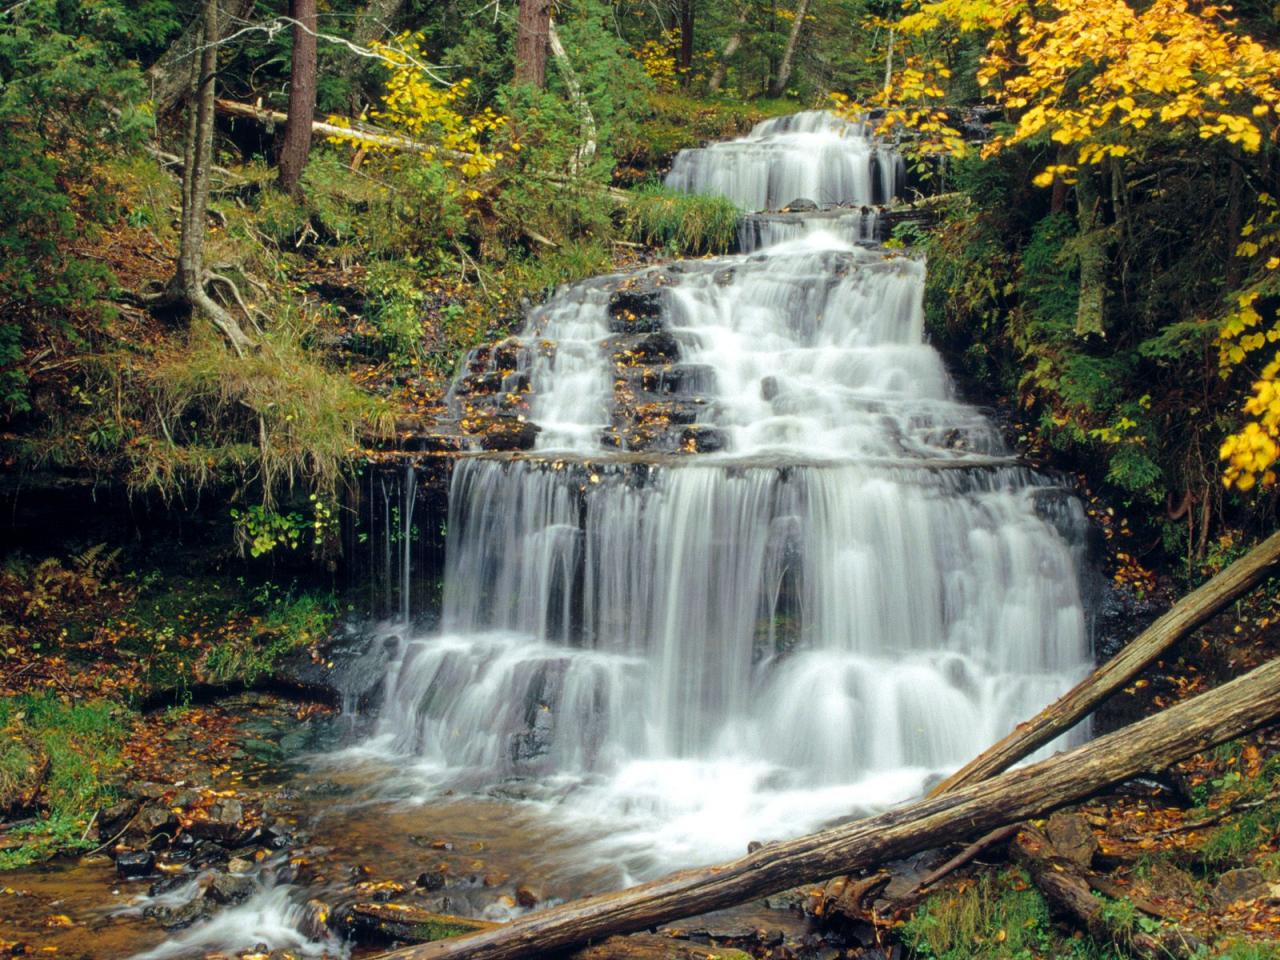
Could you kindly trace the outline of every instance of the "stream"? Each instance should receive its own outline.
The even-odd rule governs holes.
[[[679,154],[667,186],[730,197],[744,212],[737,255],[660,265],[568,286],[531,312],[519,336],[470,357],[449,396],[459,418],[518,392],[538,433],[531,450],[460,457],[450,485],[442,609],[435,627],[425,628],[412,548],[417,486],[411,466],[393,486],[383,534],[400,615],[362,627],[377,667],[377,714],[362,723],[337,717],[278,767],[289,816],[311,840],[252,863],[253,895],[213,917],[165,934],[139,919],[158,899],[119,889],[99,928],[121,932],[93,956],[185,957],[264,946],[310,956],[346,954],[351,948],[308,921],[306,906],[363,865],[408,884],[436,868],[450,877],[427,896],[433,910],[494,919],[745,853],[748,844],[794,836],[912,798],[1069,688],[1092,664],[1083,590],[1085,519],[1079,503],[1057,483],[1020,465],[984,412],[962,401],[923,329],[924,261],[878,244],[876,205],[892,200],[904,178],[901,159],[858,126],[817,110],[762,123],[745,138]],[[114,883],[109,863],[76,880],[84,888]],[[318,880],[287,866],[295,858],[326,864]],[[179,883],[162,905],[182,906]]]

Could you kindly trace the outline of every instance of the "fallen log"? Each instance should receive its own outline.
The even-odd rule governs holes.
[[[1073,689],[934,787],[929,796],[938,797],[957,787],[981,781],[1011,767],[1089,715],[1101,703],[1128,684],[1164,652],[1269,576],[1280,561],[1280,533],[1276,533],[1215,577],[1178,601],[1174,606],[1128,644],[1120,653],[1095,671]]]
[[[1147,932],[1134,928],[1131,920],[1127,923],[1118,915],[1107,910],[1105,903],[1091,893],[1097,886],[1080,866],[1060,855],[1047,838],[1035,828],[1027,826],[1020,831],[1011,847],[1014,861],[1024,868],[1045,897],[1052,911],[1086,930],[1092,938],[1101,944],[1110,943],[1144,960],[1178,960],[1195,956],[1201,944],[1193,935],[1173,927]]]
[[[393,134],[385,130],[366,124],[347,126],[312,120],[312,133],[347,141],[356,140],[363,144],[408,152],[430,154],[461,162],[473,159],[470,154],[440,147]],[[225,115],[250,119],[265,125],[284,125],[288,119],[287,113],[245,103],[220,98],[215,101],[216,111]],[[556,183],[572,184],[580,188],[598,188],[619,204],[628,204],[632,198],[627,191],[557,174],[541,173],[543,179]]]
[[[1280,716],[1280,662],[1280,658],[1216,689],[1063,754],[936,797],[927,798],[875,816],[793,840],[771,844],[730,863],[683,871],[619,892],[599,895],[524,916],[499,928],[396,951],[385,956],[406,960],[465,958],[469,960],[508,960],[542,955],[719,909],[853,870],[859,870],[1055,810],[1143,772],[1160,769],[1198,751],[1242,735]]]

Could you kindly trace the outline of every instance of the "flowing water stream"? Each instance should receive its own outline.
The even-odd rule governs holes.
[[[924,261],[876,246],[876,205],[893,197],[902,179],[902,161],[858,126],[813,111],[761,124],[746,138],[680,154],[667,181],[670,187],[726,195],[744,210],[740,255],[658,266],[568,286],[532,312],[517,339],[471,357],[450,398],[459,415],[470,415],[477,382],[497,396],[521,396],[540,431],[533,451],[461,457],[451,477],[442,614],[427,630],[414,554],[420,487],[413,466],[370,487],[386,553],[377,565],[391,619],[375,627],[370,664],[386,663],[376,728],[359,746],[317,758],[313,768],[343,799],[315,806],[317,827],[395,875],[422,868],[422,837],[451,836],[465,853],[539,882],[544,904],[743,853],[749,842],[784,838],[911,798],[1067,689],[1090,665],[1082,589],[1084,518],[1078,502],[1056,484],[1018,464],[984,413],[960,400],[923,327]],[[333,944],[299,941],[297,916],[304,893],[264,880],[259,894],[236,910],[176,937],[147,956],[162,958],[256,938],[318,954]],[[452,890],[446,909],[501,918],[520,908],[479,877]]]
[[[1088,665],[1089,647],[1078,579],[1083,519],[1076,501],[1013,461],[992,423],[958,398],[937,353],[923,340],[923,261],[873,246],[874,204],[892,197],[902,169],[896,154],[830,113],[812,112],[762,123],[746,138],[678,155],[667,185],[728,196],[746,211],[811,209],[760,220],[749,238],[768,246],[734,256],[664,266],[570,286],[533,312],[513,349],[519,362],[492,371],[532,386],[529,417],[542,428],[532,456],[464,458],[455,469],[450,496],[442,625],[425,636],[399,626],[378,734],[367,749],[419,764],[426,794],[443,785],[507,789],[548,804],[548,816],[582,831],[584,856],[617,864],[624,879],[739,854],[751,839],[773,839],[915,795],[1066,689]],[[648,411],[647,433],[630,430],[636,411]]]

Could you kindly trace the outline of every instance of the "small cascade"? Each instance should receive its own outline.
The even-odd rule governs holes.
[[[666,181],[668,188],[727,197],[745,211],[775,211],[801,198],[822,207],[844,204],[872,205],[888,202],[897,195],[905,169],[898,153],[871,140],[864,125],[847,121],[827,111],[812,111],[762,121],[745,138],[678,153]]]
[[[459,417],[502,416],[519,425],[524,453],[462,457],[452,473],[441,626],[428,634],[400,627],[376,744],[396,757],[416,757],[441,789],[518,782],[624,858],[637,875],[741,852],[748,840],[774,838],[914,795],[1067,689],[1090,665],[1080,585],[1085,521],[1079,503],[1054,484],[1017,463],[983,412],[962,402],[923,331],[923,261],[869,246],[875,215],[861,208],[889,198],[900,178],[901,160],[855,124],[812,111],[760,124],[747,138],[680,154],[667,183],[679,188],[722,193],[750,211],[772,211],[799,198],[850,206],[747,217],[753,238],[742,255],[658,266],[571,285],[531,312],[521,335],[472,355],[449,396]],[[412,508],[401,507],[395,522],[410,530]]]

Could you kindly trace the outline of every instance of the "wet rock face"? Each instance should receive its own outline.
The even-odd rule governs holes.
[[[611,297],[608,305],[609,327],[612,332],[626,334],[651,333],[662,329],[663,306],[661,290],[652,288],[638,290],[628,289],[618,290]]]

